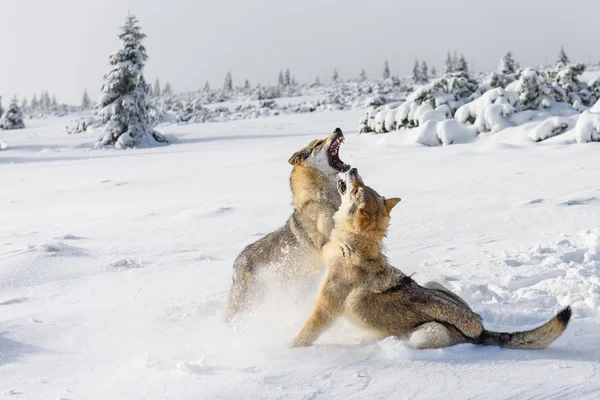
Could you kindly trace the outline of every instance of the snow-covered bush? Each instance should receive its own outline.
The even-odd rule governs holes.
[[[570,126],[568,118],[564,117],[560,117],[556,116],[545,119],[543,121],[536,125],[534,129],[529,132],[529,137],[532,141],[539,142],[547,139],[561,134],[568,130]]]
[[[70,120],[66,126],[65,129],[68,134],[76,134],[86,132],[89,128],[93,128],[98,127],[102,125],[102,121],[92,116],[85,116],[76,119]]]
[[[143,70],[147,56],[145,48],[141,42],[147,36],[141,32],[136,18],[131,14],[126,17],[125,25],[121,27],[121,32],[118,36],[122,44],[122,49],[109,57],[110,71],[105,75],[102,90],[102,95],[99,101],[99,113],[105,124],[103,136],[99,139],[99,146],[114,146],[118,148],[129,148],[139,146],[151,146],[168,142],[165,137],[151,128],[148,112],[147,97],[150,91],[150,86],[144,81]]]
[[[556,88],[552,86],[545,74],[528,67],[521,74],[520,79],[507,86],[506,91],[516,91],[519,95],[520,108],[523,110],[536,110],[542,108],[551,108],[554,99],[558,96]]]
[[[0,129],[8,130],[17,129],[22,129],[26,127],[23,120],[23,115],[19,106],[18,105],[18,101],[16,97],[14,97],[11,102],[11,103],[0,119]]]
[[[501,88],[496,88],[488,91],[481,97],[460,107],[455,114],[456,120],[465,125],[472,125],[477,133],[486,132],[496,132],[507,127],[512,125],[509,119],[516,110],[519,102],[519,95],[513,91],[507,91]]]
[[[600,100],[598,100],[593,107],[588,110],[584,111],[577,121],[574,130],[575,140],[580,143],[591,142],[600,142]]]
[[[594,104],[595,100],[595,96],[593,92],[589,87],[588,84],[580,80],[580,77],[585,70],[585,65],[580,63],[564,65],[560,62],[555,69],[548,71],[548,76],[552,79],[553,83],[564,91],[564,98],[558,101],[565,101],[571,104],[578,102],[583,105],[590,106]]]
[[[418,88],[408,96],[406,102],[401,105],[396,115],[396,122],[397,128],[410,128],[415,127],[431,118],[438,120],[453,116],[456,110],[468,100],[478,88],[478,83],[465,72],[456,72],[446,74],[440,78],[433,79],[430,83],[422,86]],[[433,109],[435,113],[425,114]]]

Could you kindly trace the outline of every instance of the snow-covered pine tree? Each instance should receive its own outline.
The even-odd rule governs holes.
[[[0,119],[3,115],[4,111],[2,105],[2,96],[0,96]]]
[[[423,83],[427,83],[430,80],[428,67],[426,62],[424,60],[421,65],[421,74],[420,72],[421,78]]]
[[[282,70],[279,71],[278,80],[278,86],[281,87],[285,86],[285,82]]]
[[[84,89],[84,93],[82,98],[81,107],[84,109],[89,109],[91,106],[91,102],[88,94],[87,89]]]
[[[229,70],[226,74],[224,81],[223,89],[226,91],[230,92],[233,91],[233,85],[232,74]]]
[[[286,87],[290,87],[292,83],[291,73],[290,72],[289,68],[287,68],[284,75],[284,83]]]
[[[367,80],[367,75],[365,70],[364,67],[361,71],[361,73],[359,75],[359,81],[363,82]]]
[[[389,79],[391,76],[388,60],[385,60],[383,72],[382,76],[384,80]]]
[[[414,66],[412,72],[412,79],[414,83],[418,83],[417,84],[422,82],[421,72],[420,69],[420,65],[418,60],[419,59],[415,60]]]
[[[556,64],[557,64],[558,67],[560,65],[565,66],[567,65],[571,62],[566,54],[563,46],[561,46],[561,47]]]
[[[249,89],[250,91],[251,87],[250,83],[248,79],[246,79],[244,83],[244,89],[248,91]]]
[[[317,76],[315,79],[315,80],[311,86],[312,87],[317,87],[321,86],[321,82],[319,77]]]
[[[27,97],[23,97],[22,101],[21,102],[21,109],[22,111],[26,110],[28,106],[28,102],[26,98]]]
[[[452,55],[452,68],[453,72],[457,72],[458,71],[459,63],[459,59],[458,55],[456,51],[454,51]]]
[[[47,112],[49,110],[51,102],[49,93],[47,92],[49,91],[43,91],[40,100],[40,108],[41,108],[43,112]]]
[[[161,97],[161,90],[159,78],[155,78],[157,79],[155,80],[152,94],[154,97],[159,98]]]
[[[38,107],[39,107],[39,103],[37,97],[38,96],[34,93],[32,100],[30,104],[31,111],[33,112],[37,111]]]
[[[58,105],[57,100],[55,95],[53,95],[51,101],[51,106],[53,109],[57,107]]]
[[[334,69],[333,73],[332,78],[331,78],[334,83],[338,81],[339,77],[337,70],[338,69]]]
[[[498,70],[501,73],[506,75],[507,74],[513,74],[515,73],[517,69],[517,65],[514,59],[511,51],[509,50],[502,58],[499,65]]]
[[[210,85],[208,81],[207,80],[203,88],[203,92],[205,93],[209,93],[211,90],[211,89]]]
[[[455,69],[455,71],[464,72],[468,72],[468,65],[464,55],[460,54],[462,55],[458,58],[457,63]]]
[[[123,47],[109,58],[110,71],[104,76],[104,82],[101,89],[102,93],[98,105],[99,113],[105,123],[104,134],[99,141],[99,146],[114,146],[118,148],[130,148],[138,146],[149,146],[169,142],[163,135],[153,130],[150,124],[148,112],[147,99],[150,89],[143,76],[143,70],[147,56],[145,47],[142,45],[142,41],[146,36],[138,25],[138,20],[129,13],[118,36]]]
[[[447,57],[446,59],[443,74],[451,73],[454,71],[452,59],[450,52],[447,53]]]
[[[163,87],[161,95],[167,97],[173,96],[172,95],[173,93],[172,88],[169,81],[167,81]]]
[[[435,66],[433,66],[431,70],[431,78],[433,78],[437,77],[437,72]]]
[[[18,100],[16,96],[14,96],[8,108],[5,112],[0,119],[0,129],[8,130],[17,129],[22,129],[26,127],[23,121],[23,117],[22,112],[18,104]]]

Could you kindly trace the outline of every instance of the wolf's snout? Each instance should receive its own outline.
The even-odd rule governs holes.
[[[352,177],[356,177],[358,173],[357,168],[351,168],[349,171],[349,173]]]

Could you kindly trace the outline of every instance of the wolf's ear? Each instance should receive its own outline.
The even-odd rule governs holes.
[[[296,152],[292,155],[288,161],[290,165],[295,165],[296,163],[309,157],[315,145],[320,140],[316,139],[318,140],[313,140],[308,146]]]
[[[371,219],[367,212],[365,212],[363,208],[359,209],[358,209],[353,222],[353,228],[357,231],[361,231],[365,229],[369,224]]]
[[[390,198],[384,200],[385,206],[388,213],[389,214],[390,214],[392,210],[401,200],[400,198]]]
[[[310,150],[309,152],[306,148],[299,151],[298,151],[291,156],[288,161],[290,165],[294,165],[298,162],[305,159],[310,155]]]

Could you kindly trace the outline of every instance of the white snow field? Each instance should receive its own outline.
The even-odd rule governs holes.
[[[92,150],[97,134],[68,135],[63,131],[68,118],[26,121],[28,129],[0,132],[0,139],[9,146],[0,156],[0,397],[19,399],[512,399],[599,399],[600,391],[600,143],[575,143],[572,130],[538,144],[530,141],[527,125],[484,136],[470,144],[430,148],[402,142],[403,130],[383,135],[356,135],[362,110],[290,115],[224,123],[158,127],[179,140],[170,146],[135,150]],[[318,283],[279,285],[255,311],[238,316],[231,324],[223,322],[223,309],[232,274],[232,262],[243,247],[283,224],[291,212],[288,157],[313,139],[326,136],[338,125],[347,134],[340,158],[358,168],[367,183],[386,196],[400,196],[403,200],[394,211],[386,243],[391,262],[421,283],[437,279],[467,300],[482,317],[488,329],[523,330],[544,322],[565,305],[573,306],[574,316],[564,335],[544,351],[528,351],[461,345],[439,350],[417,351],[393,338],[377,341],[341,320],[312,347],[292,350],[287,346],[311,311]]]

